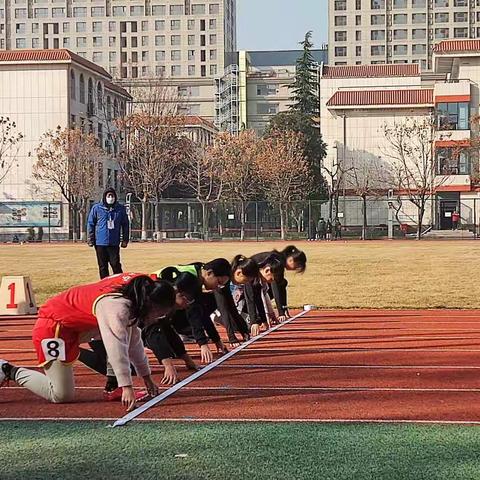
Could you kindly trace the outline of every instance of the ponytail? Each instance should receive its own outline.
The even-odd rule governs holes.
[[[202,285],[199,279],[191,273],[187,272],[181,272],[175,267],[171,266],[163,269],[160,274],[162,279],[171,283],[176,289],[179,292],[186,295],[192,299],[198,298],[202,290]]]
[[[243,275],[247,277],[252,278],[258,277],[259,273],[259,267],[257,263],[254,259],[246,257],[240,254],[236,255],[232,261],[231,268],[232,274],[238,269],[240,269]]]
[[[307,258],[304,252],[293,245],[290,245],[283,249],[280,253],[284,256],[285,260],[290,257],[292,257],[295,264],[295,269],[297,273],[304,273],[306,269]]]

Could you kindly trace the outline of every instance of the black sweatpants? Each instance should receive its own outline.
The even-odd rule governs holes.
[[[96,245],[95,247],[100,278],[102,279],[109,276],[109,263],[111,267],[114,274],[123,273],[121,262],[120,264],[120,246],[100,246]]]
[[[227,332],[229,342],[236,343],[238,340],[234,334],[237,332],[243,335],[249,335],[249,329],[247,324],[243,317],[239,314],[234,302],[231,292],[229,283],[227,285],[214,293],[217,306],[220,313],[220,322],[225,328]]]

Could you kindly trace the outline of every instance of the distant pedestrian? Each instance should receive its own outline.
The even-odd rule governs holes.
[[[117,193],[112,187],[105,191],[101,202],[95,204],[91,210],[88,219],[88,244],[95,247],[96,252],[100,278],[102,279],[109,276],[109,263],[113,271],[113,274],[122,273],[122,267],[120,261],[120,247],[127,248],[129,237],[129,221],[125,206],[118,202]]]
[[[338,239],[342,239],[342,225],[338,217],[337,217],[334,222],[333,228],[334,230],[334,239],[336,240]]]
[[[314,241],[316,237],[316,224],[314,220],[312,218],[309,223],[309,236],[308,240],[310,241]]]
[[[452,230],[457,230],[460,218],[460,216],[459,212],[455,209],[455,210],[452,214]]]
[[[329,241],[332,239],[332,233],[333,227],[332,223],[330,219],[328,219],[326,225],[326,240]]]
[[[325,221],[323,217],[321,217],[318,222],[317,227],[317,238],[320,240],[325,240],[326,238],[326,234],[327,226]]]

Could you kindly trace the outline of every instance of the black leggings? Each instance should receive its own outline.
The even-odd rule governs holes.
[[[249,329],[247,324],[243,317],[239,314],[234,302],[231,292],[229,283],[225,287],[214,293],[217,307],[220,313],[219,321],[225,328],[227,332],[229,342],[236,343],[238,340],[235,335],[235,331],[245,336],[249,334]]]

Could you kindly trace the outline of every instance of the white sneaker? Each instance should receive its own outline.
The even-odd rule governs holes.
[[[0,359],[0,387],[2,387],[8,380],[6,377],[6,375],[3,370],[3,365],[8,363],[8,362],[2,359]]]

